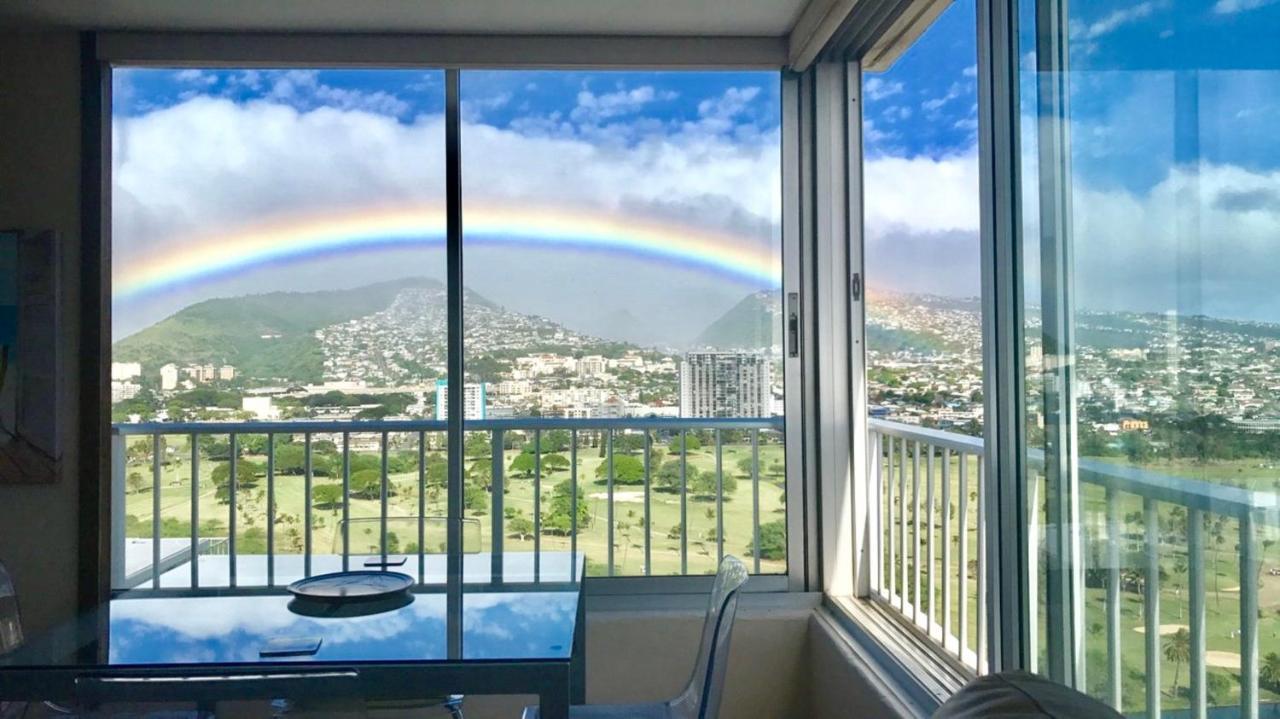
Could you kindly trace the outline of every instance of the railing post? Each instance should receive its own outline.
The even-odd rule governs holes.
[[[1189,594],[1190,654],[1191,719],[1207,719],[1207,683],[1205,657],[1206,647],[1206,605],[1203,536],[1203,510],[1193,508],[1188,511],[1187,519]]]
[[[1246,509],[1239,518],[1240,572],[1240,619],[1241,629],[1240,642],[1241,664],[1241,719],[1258,719],[1259,713],[1258,617],[1258,599],[1259,563],[1256,545],[1255,519],[1252,511]]]
[[[607,432],[606,444],[607,464],[607,554],[608,567],[607,576],[614,576],[614,537],[615,533],[614,516],[614,471],[613,448],[613,429],[609,428]]]
[[[275,546],[274,537],[275,515],[275,465],[274,434],[267,433],[267,526],[266,530],[267,538],[267,586],[275,586]]]
[[[540,581],[541,533],[541,481],[542,477],[541,448],[541,429],[534,429],[534,452],[535,460],[534,483],[533,511],[534,539],[534,552],[533,556],[535,581]]]
[[[926,631],[931,638],[935,623],[934,617],[937,609],[934,603],[935,595],[935,574],[937,574],[935,563],[935,524],[934,447],[929,443],[926,447],[926,511],[925,515],[926,537],[926,592],[927,602],[923,605],[925,614]]]
[[[922,605],[921,582],[921,568],[920,534],[921,528],[920,505],[921,484],[920,477],[920,457],[921,443],[917,440],[913,442],[912,453],[912,558],[913,600],[911,606],[911,618],[913,622],[919,623],[919,616]]]
[[[492,501],[491,524],[491,576],[495,583],[501,582],[504,574],[505,512],[504,502],[505,496],[505,456],[504,452],[505,440],[503,429],[494,429],[491,435],[491,485]]]
[[[887,563],[883,573],[886,595],[886,600],[892,604],[895,589],[897,572],[895,546],[895,531],[898,514],[894,502],[894,448],[895,440],[892,435],[885,435],[888,444],[886,454],[884,479],[887,513],[888,520],[885,528],[883,540],[887,548]]]
[[[686,430],[682,428],[679,433],[680,461],[680,516],[681,536],[680,541],[681,563],[681,575],[688,575],[688,527],[687,504],[687,437]]]
[[[228,551],[229,584],[234,588],[237,584],[237,562],[238,558],[236,537],[237,531],[238,453],[238,435],[232,432],[229,436],[229,528]]]
[[[907,494],[906,490],[907,464],[907,440],[903,437],[900,441],[899,468],[899,551],[901,566],[899,574],[899,609],[905,614],[908,604],[908,575],[909,565],[907,559]]]
[[[644,502],[643,506],[644,526],[644,575],[649,577],[652,573],[651,540],[652,531],[651,522],[651,470],[652,438],[649,429],[644,429]]]
[[[313,524],[312,509],[313,502],[312,497],[313,468],[312,457],[312,434],[308,431],[304,436],[304,465],[303,469],[304,477],[304,556],[303,560],[304,570],[304,577],[310,577],[312,572],[311,566],[312,548],[312,528]]]
[[[579,519],[578,502],[578,437],[577,430],[573,429],[570,433],[571,491],[571,510],[570,529],[571,535],[570,539],[571,547],[571,581],[577,581],[576,569],[578,565],[577,556],[578,523]]]
[[[957,520],[959,528],[958,533],[958,601],[959,609],[958,646],[957,653],[963,660],[968,644],[969,611],[968,602],[968,547],[969,531],[968,508],[968,455],[961,453],[959,457],[958,513]],[[981,496],[978,503],[981,507]]]
[[[752,454],[751,471],[753,511],[753,565],[754,573],[760,574],[761,539],[760,534],[759,460],[759,429],[751,429]]]
[[[716,514],[717,568],[724,557],[724,545],[723,498],[724,494],[723,481],[723,457],[722,434],[720,429],[714,429],[715,449],[716,489]]]
[[[977,476],[978,496],[976,517],[977,525],[977,554],[978,568],[977,572],[976,653],[975,669],[980,675],[985,673],[989,665],[988,652],[990,644],[988,640],[988,592],[987,506],[988,487],[985,460],[985,455],[977,455]]]
[[[342,537],[342,571],[349,571],[349,565],[350,503],[350,432],[342,432]]]
[[[1146,683],[1147,716],[1158,717],[1161,713],[1161,677],[1160,628],[1159,611],[1160,607],[1159,586],[1159,517],[1157,502],[1150,498],[1143,498],[1145,539],[1144,546],[1145,555],[1144,600]]]
[[[152,588],[159,588],[161,553],[161,510],[162,476],[161,466],[162,441],[161,434],[152,434],[152,568]]]
[[[418,580],[420,584],[425,582],[425,558],[426,554],[425,539],[426,507],[426,438],[425,431],[420,430],[417,437],[418,441],[418,471],[417,494],[418,503],[417,510],[417,548]],[[500,508],[496,513],[501,516]]]
[[[1119,491],[1109,486],[1106,490],[1106,516],[1107,528],[1106,571],[1107,581],[1105,602],[1108,673],[1108,692],[1110,704],[1118,711],[1122,711],[1122,684],[1120,570],[1120,548],[1121,542],[1119,516]]]
[[[380,464],[380,523],[379,527],[380,535],[380,557],[385,566],[388,550],[388,531],[389,473],[389,434],[386,430],[380,434],[380,447],[381,451]]]
[[[190,543],[190,584],[193,589],[199,587],[200,528],[199,498],[200,470],[198,436],[192,432],[190,439],[191,520]]]
[[[952,584],[950,548],[951,544],[951,524],[950,520],[951,498],[950,475],[951,449],[945,447],[942,451],[941,466],[942,500],[942,539],[941,554],[942,570],[941,574],[943,586],[942,591],[942,642],[944,650],[947,650],[953,628],[952,611]],[[958,456],[963,460],[965,455],[961,452]]]
[[[127,446],[127,437],[115,431],[111,436],[112,467],[111,484],[111,512],[112,516],[111,533],[111,589],[124,588],[126,573],[125,557],[126,553],[126,512]]]

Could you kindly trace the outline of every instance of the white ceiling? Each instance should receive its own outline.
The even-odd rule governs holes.
[[[393,32],[421,33],[569,35],[780,36],[789,33],[808,1],[804,0],[3,0],[0,4],[0,27],[50,27],[125,30]]]

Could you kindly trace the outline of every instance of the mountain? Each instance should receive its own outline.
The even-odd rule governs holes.
[[[340,290],[309,292],[278,292],[208,300],[195,304],[114,344],[114,361],[143,363],[144,375],[153,377],[164,363],[234,365],[238,375],[262,381],[289,383],[316,383],[326,380],[365,380],[375,384],[417,380],[442,374],[446,355],[447,291],[439,281],[427,278],[411,278]],[[464,327],[469,359],[483,354],[599,348],[607,343],[597,338],[575,333],[546,318],[509,311],[467,288],[464,292]]]
[[[697,347],[713,347],[719,349],[733,349],[758,350],[781,346],[782,323],[780,298],[777,292],[759,291],[746,296],[719,318],[706,327],[692,343]]]
[[[355,318],[386,308],[406,288],[440,288],[440,282],[426,278],[408,278],[349,289],[308,292],[278,292],[208,300],[192,305],[149,327],[114,343],[113,360],[142,362],[146,374],[154,374],[162,364],[231,364],[241,374],[259,378],[280,378],[303,382],[320,381],[323,370],[323,354],[314,333],[323,327]]]

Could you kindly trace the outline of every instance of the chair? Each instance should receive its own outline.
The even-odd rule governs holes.
[[[709,601],[698,654],[690,680],[681,694],[671,700],[650,704],[578,705],[570,708],[570,718],[575,719],[715,719],[719,713],[727,667],[731,634],[740,589],[749,577],[744,564],[735,557],[726,556],[720,565]],[[522,719],[539,719],[538,707],[526,707]]]

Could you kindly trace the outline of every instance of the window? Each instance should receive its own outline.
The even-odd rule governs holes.
[[[1239,707],[1246,717],[1279,700],[1280,563],[1277,465],[1280,310],[1274,289],[1277,168],[1274,133],[1280,97],[1273,36],[1280,27],[1280,9],[1266,3],[1222,2],[1165,4],[1025,3],[1021,16],[1021,112],[1025,346],[1025,511],[1030,537],[1027,585],[1031,667],[1106,700],[1126,713],[1191,711],[1203,717],[1207,707]]]
[[[979,665],[983,611],[979,522],[983,455],[984,393],[979,217],[975,3],[954,3],[944,10],[922,36],[884,71],[863,73],[864,235],[866,375],[873,487],[880,566],[873,590],[908,621],[943,645],[948,653],[973,668]]]
[[[306,573],[327,571],[335,556],[360,555],[438,550],[444,539],[443,432],[362,431],[361,423],[434,418],[435,380],[443,374],[445,343],[444,243],[443,72],[435,71],[116,68],[113,73],[112,240],[112,400],[116,433],[117,531],[114,586],[288,583]]]
[[[113,484],[113,587],[277,586],[309,574],[362,565],[369,556],[409,555],[403,570],[427,582],[444,564],[450,461],[461,464],[464,553],[527,554],[535,576],[543,558],[584,551],[592,575],[711,575],[723,554],[743,555],[758,574],[788,573],[781,340],[780,75],[776,72],[642,72],[462,71],[460,104],[463,169],[463,457],[448,456],[449,293],[446,274],[445,72],[431,69],[116,68],[113,78],[111,183]]]
[[[577,546],[588,554],[590,574],[651,575],[713,574],[723,554],[745,555],[761,574],[786,572],[785,461],[782,437],[780,170],[780,78],[776,72],[466,71],[462,77],[467,386],[486,399],[483,417],[513,419],[503,440],[505,547],[529,550]]]

